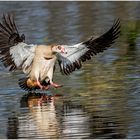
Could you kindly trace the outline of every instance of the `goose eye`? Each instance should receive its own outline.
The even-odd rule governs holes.
[[[58,49],[61,50],[61,46],[58,46]]]

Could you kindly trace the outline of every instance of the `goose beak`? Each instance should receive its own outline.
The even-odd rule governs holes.
[[[67,52],[65,48],[61,48],[61,53],[63,53],[67,54]]]

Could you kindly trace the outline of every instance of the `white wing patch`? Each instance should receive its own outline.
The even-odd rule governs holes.
[[[97,38],[93,39],[95,38],[93,36],[87,40],[83,42],[72,46],[62,45],[66,50],[67,52],[67,54],[58,53],[58,60],[60,67],[60,69],[62,73],[67,75],[74,71],[74,70],[79,69],[81,68],[82,64],[82,62],[84,62],[91,59],[93,55],[97,55],[95,54],[102,52],[111,46],[115,41],[115,39],[117,39],[120,32],[120,19],[116,20],[111,28],[106,32]]]
[[[58,56],[58,60],[61,70],[62,73],[67,74],[68,74],[73,71],[77,68],[78,70],[81,66],[80,56],[81,57],[83,55],[89,50],[84,44],[80,43],[79,44],[73,45],[72,46],[62,45],[66,50],[67,52],[67,54],[63,53],[59,53]]]
[[[27,69],[30,67],[33,60],[35,54],[35,50],[37,46],[38,45],[34,45],[30,44],[32,45],[26,45],[28,44],[21,42],[23,43],[20,43],[10,48],[10,54],[16,66],[20,68],[20,67],[22,68],[24,73],[27,73]]]
[[[63,53],[61,53],[61,57],[62,56],[67,59],[72,63],[79,59],[83,54],[89,50],[89,49],[85,47],[86,46],[81,43],[80,43],[72,46],[68,46],[64,45],[66,46],[62,45],[63,46],[64,46],[67,52],[67,54]]]

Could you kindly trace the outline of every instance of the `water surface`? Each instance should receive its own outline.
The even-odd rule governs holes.
[[[112,26],[114,19],[120,18],[122,26],[121,36],[112,47],[105,51],[105,52],[93,57],[94,58],[83,65],[82,69],[73,73],[68,77],[60,74],[58,65],[56,70],[54,80],[64,86],[59,89],[52,89],[47,92],[48,97],[43,96],[39,92],[36,94],[28,94],[19,88],[17,82],[19,78],[24,75],[20,72],[9,73],[1,64],[0,71],[0,127],[0,138],[140,138],[140,123],[139,119],[140,115],[140,35],[140,2],[0,2],[0,13],[11,12],[15,13],[16,22],[21,33],[25,34],[27,43],[40,44],[73,44],[83,41],[92,35],[96,36],[100,35],[106,31]],[[39,104],[42,99],[43,103]]]

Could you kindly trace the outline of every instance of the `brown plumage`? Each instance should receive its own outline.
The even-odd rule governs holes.
[[[26,77],[20,79],[19,82],[20,87],[23,89],[30,91],[38,89],[43,89],[47,90],[48,89],[50,85],[56,87],[56,88],[62,86],[53,82],[53,77],[54,69],[56,61],[58,61],[59,62],[60,70],[62,74],[68,75],[77,69],[79,69],[82,67],[82,63],[92,58],[92,56],[104,51],[105,50],[113,44],[118,37],[120,32],[120,21],[116,20],[111,28],[105,33],[99,37],[94,39],[93,37],[83,42],[73,45],[40,45],[26,44],[25,42],[25,38],[24,34],[20,35],[16,26],[13,16],[10,14],[5,14],[7,15],[3,15],[3,19],[1,24],[0,22],[0,59],[3,63],[5,67],[8,67],[10,71],[16,70],[17,69],[21,69],[26,75]]]

